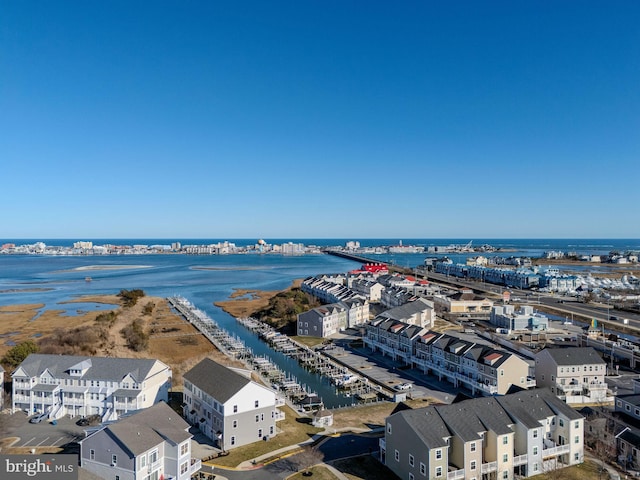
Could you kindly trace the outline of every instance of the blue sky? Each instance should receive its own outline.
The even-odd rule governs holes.
[[[61,2],[0,0],[0,236],[4,238],[368,238],[505,237],[640,238],[640,28],[640,2],[540,1],[247,1]]]

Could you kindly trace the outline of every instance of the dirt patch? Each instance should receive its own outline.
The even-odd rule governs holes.
[[[235,289],[229,298],[229,300],[217,302],[214,304],[232,316],[238,318],[244,318],[252,316],[254,313],[266,308],[269,304],[269,300],[282,291],[266,291],[242,289]],[[299,279],[293,282],[291,286],[283,291],[288,291],[294,288],[299,288],[303,280]]]

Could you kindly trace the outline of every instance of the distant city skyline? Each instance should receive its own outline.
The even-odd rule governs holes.
[[[639,238],[640,114],[640,3],[631,0],[612,2],[463,1],[459,2],[252,1],[240,2],[58,2],[0,0],[0,179],[0,237],[7,239],[193,238],[214,239],[271,238],[399,238]]]

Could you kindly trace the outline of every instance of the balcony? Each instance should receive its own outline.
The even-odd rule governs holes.
[[[481,473],[484,475],[492,472],[497,471],[497,461],[493,461],[495,462],[491,462],[482,464],[481,469]]]
[[[449,471],[447,474],[447,480],[457,480],[464,479],[465,477],[465,470],[463,469],[458,469],[460,470]]]
[[[558,445],[560,446],[550,447],[552,448],[543,449],[542,454],[543,458],[549,458],[547,457],[557,456],[569,453],[570,451],[570,445]]]
[[[385,438],[380,438],[379,441],[379,446],[382,451],[386,450],[386,442]]]
[[[190,460],[189,475],[193,475],[198,472],[201,468],[202,467],[201,462],[201,460],[196,458],[191,458]]]
[[[528,461],[528,457],[527,453],[522,455],[516,456],[513,459],[513,465],[514,467],[522,465],[527,463]]]

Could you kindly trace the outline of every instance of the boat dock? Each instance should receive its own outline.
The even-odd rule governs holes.
[[[205,336],[217,349],[227,356],[241,361],[261,378],[265,384],[277,391],[279,395],[284,395],[290,402],[294,409],[304,409],[305,399],[318,397],[316,393],[305,385],[299,383],[295,377],[288,375],[283,371],[267,356],[255,356],[250,348],[246,346],[240,338],[230,334],[220,326],[204,312],[198,309],[186,299],[178,296],[167,298],[170,305]]]
[[[329,378],[330,382],[346,395],[358,399],[364,399],[371,402],[370,395],[378,395],[369,383],[368,379],[351,370],[346,366],[335,362],[324,353],[324,349],[329,347],[323,347],[319,349],[312,349],[305,345],[299,343],[287,336],[278,332],[271,326],[254,318],[248,318],[237,318],[238,322],[248,329],[257,334],[262,340],[270,345],[273,349],[281,352],[285,355],[298,361],[299,364],[309,371]]]

